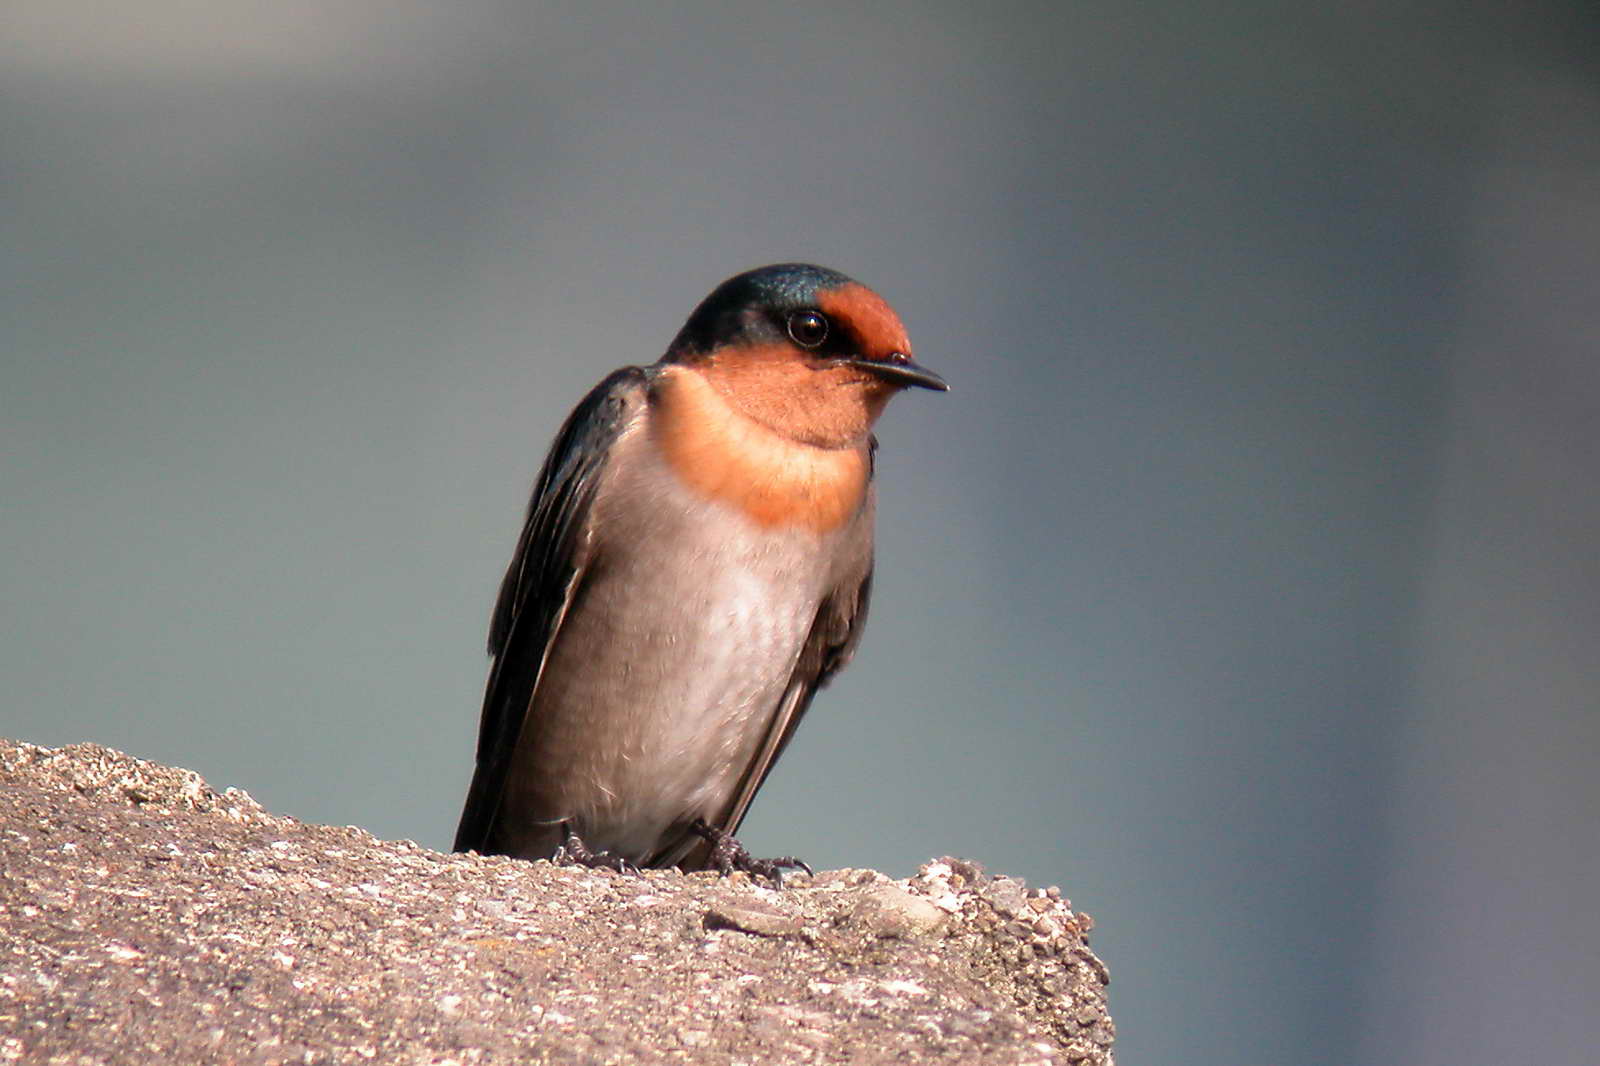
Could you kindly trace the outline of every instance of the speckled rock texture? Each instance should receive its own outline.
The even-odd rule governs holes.
[[[52,751],[0,739],[0,1064],[273,1063],[1113,1063],[1104,968],[1085,943],[1089,921],[1055,890],[1038,891],[956,859],[935,860],[904,882],[862,869],[796,876],[780,891],[735,878],[659,870],[631,877],[500,858],[441,854],[351,829],[311,825],[267,813],[241,791],[214,792],[198,776],[86,744]]]

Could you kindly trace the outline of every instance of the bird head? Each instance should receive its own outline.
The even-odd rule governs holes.
[[[839,447],[863,441],[890,397],[907,386],[947,391],[945,380],[914,362],[907,333],[897,314],[881,296],[843,274],[813,265],[792,263],[769,266],[737,275],[718,286],[693,312],[662,360],[703,374],[736,409],[782,435],[816,446]]]

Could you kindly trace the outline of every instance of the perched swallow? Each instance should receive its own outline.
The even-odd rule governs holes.
[[[474,773],[454,848],[615,866],[741,869],[777,879],[793,859],[753,860],[732,836],[817,690],[849,661],[862,634],[873,568],[873,424],[890,398],[905,387],[947,390],[944,380],[914,362],[902,322],[882,297],[840,273],[807,264],[778,264],[739,275],[721,284],[698,306],[659,362],[612,372],[568,416],[539,474],[523,530],[492,615],[488,679]]]

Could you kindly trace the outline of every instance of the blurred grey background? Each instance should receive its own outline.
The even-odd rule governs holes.
[[[751,848],[903,873],[948,852],[1063,889],[1097,920],[1126,1064],[1595,1063],[1600,996],[1600,454],[1600,20],[1592,3],[662,5],[228,2],[121,5],[10,0],[0,16],[0,447],[1,733],[49,745],[91,740],[194,769],[298,816],[447,848],[470,768],[489,608],[543,450],[569,407],[612,366],[655,359],[695,302],[725,275],[770,261],[807,258],[850,272],[888,295],[954,393],[903,397],[882,422],[880,558],[872,622],[858,662],[820,701],[746,824]]]

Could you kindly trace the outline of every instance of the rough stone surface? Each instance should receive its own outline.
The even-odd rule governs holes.
[[[630,877],[494,857],[449,855],[267,813],[241,791],[214,792],[196,775],[86,744],[52,751],[0,739],[0,1063],[415,1063],[798,1062],[1113,1063],[1103,966],[1086,945],[1089,920],[1056,891],[1032,890],[957,859],[936,860],[904,882],[864,869],[791,876],[781,892],[736,877],[658,871]]]

